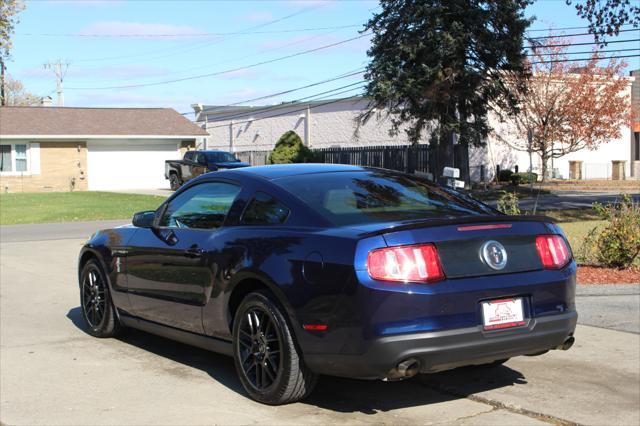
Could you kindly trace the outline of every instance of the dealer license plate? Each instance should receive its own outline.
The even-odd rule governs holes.
[[[489,330],[498,329],[521,326],[527,324],[524,320],[522,298],[507,298],[482,302],[484,329]]]

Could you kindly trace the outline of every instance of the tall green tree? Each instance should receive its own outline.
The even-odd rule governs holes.
[[[24,4],[19,0],[0,0],[0,105],[6,105],[5,86],[5,69],[7,60],[9,59],[12,46],[11,36],[18,21],[17,14],[24,9]]]
[[[505,84],[510,75],[525,73],[524,33],[531,21],[524,17],[524,9],[532,0],[384,0],[380,3],[382,10],[366,23],[366,30],[373,32],[372,45],[368,53],[371,59],[365,75],[367,82],[366,95],[372,99],[369,111],[360,118],[365,121],[374,111],[382,111],[389,116],[394,134],[403,129],[414,144],[429,139],[438,146],[438,177],[443,167],[452,165],[453,151],[453,135],[457,133],[459,142],[465,144],[481,144],[490,130],[486,116],[491,104],[507,110],[515,106],[509,85]]]

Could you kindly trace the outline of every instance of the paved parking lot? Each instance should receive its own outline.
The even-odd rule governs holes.
[[[287,424],[355,424],[364,423],[423,424],[609,424],[636,425],[640,423],[640,335],[637,330],[640,319],[638,286],[625,287],[621,290],[591,288],[577,300],[585,322],[594,326],[580,325],[576,331],[577,344],[568,352],[554,351],[541,357],[520,357],[494,369],[467,368],[434,375],[426,375],[402,382],[370,382],[323,377],[314,393],[307,401],[282,407],[268,407],[253,402],[246,397],[236,376],[231,359],[139,332],[132,332],[120,339],[95,339],[86,334],[82,328],[76,281],[76,256],[84,239],[79,236],[94,225],[62,225],[0,230],[0,421],[4,424]]]

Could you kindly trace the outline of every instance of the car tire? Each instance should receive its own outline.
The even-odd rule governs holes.
[[[295,339],[282,309],[269,292],[254,292],[246,296],[236,311],[233,326],[233,339],[234,361],[238,375],[243,386],[253,400],[270,405],[279,405],[291,403],[301,400],[311,393],[317,381],[317,375],[306,366],[295,343]]]
[[[79,284],[80,290],[80,298],[82,314],[88,333],[95,337],[105,338],[117,336],[122,332],[123,328],[119,321],[112,301],[106,276],[99,262],[95,259],[90,259],[84,266],[81,271]]]
[[[182,183],[177,175],[178,174],[172,173],[169,178],[170,186],[171,190],[175,191],[179,189],[182,184]]]

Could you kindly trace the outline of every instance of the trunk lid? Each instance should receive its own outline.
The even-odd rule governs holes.
[[[371,226],[363,236],[381,235],[389,246],[396,246],[429,243],[433,243],[437,249],[446,278],[461,278],[522,272],[538,270],[543,268],[536,246],[536,236],[546,234],[562,234],[561,230],[549,218],[537,216],[498,216],[467,216],[448,219],[426,220]]]

